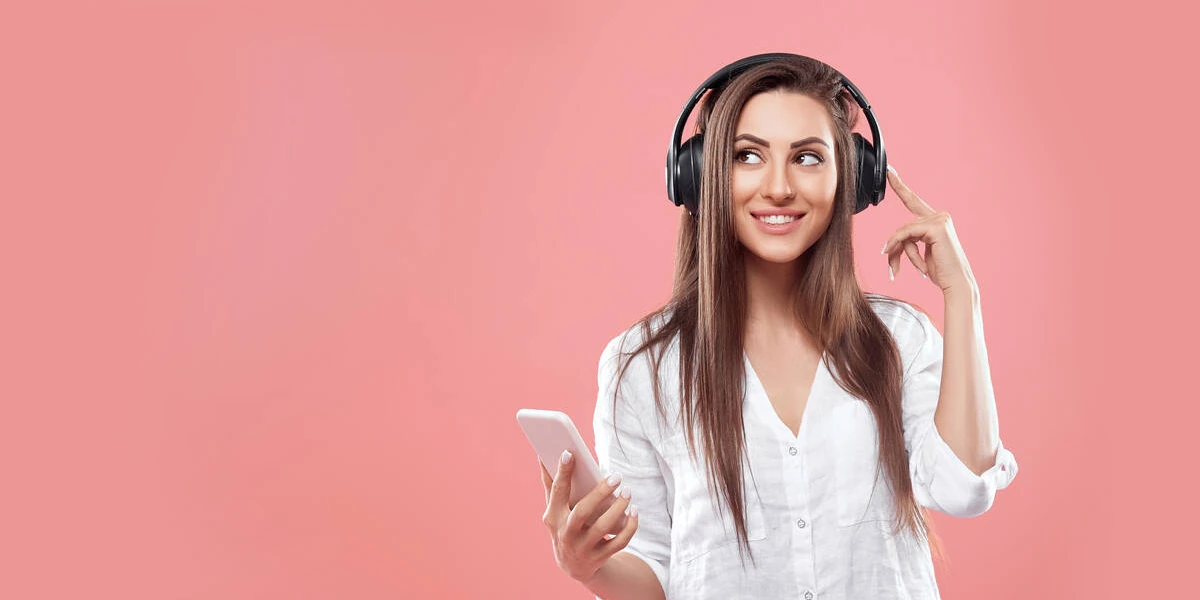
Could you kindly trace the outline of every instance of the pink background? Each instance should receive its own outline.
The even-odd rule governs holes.
[[[852,78],[878,111],[892,163],[926,202],[951,213],[979,284],[1004,440],[1021,462],[1021,476],[976,520],[934,519],[951,557],[937,572],[946,598],[1150,598],[1194,592],[1196,366],[1196,107],[1194,15],[1165,2],[842,2],[546,2],[511,3],[281,2],[11,3],[0,17],[0,410],[0,598],[589,598],[556,567],[541,519],[544,501],[535,458],[513,418],[518,407],[559,408],[573,417],[590,443],[597,360],[605,342],[668,297],[678,213],[664,198],[663,160],[671,125],[689,92],[717,67],[758,51],[792,51],[825,60]],[[942,321],[941,295],[906,262],[894,283],[877,248],[910,217],[890,190],[884,204],[856,218],[858,262],[864,287],[916,301]]]

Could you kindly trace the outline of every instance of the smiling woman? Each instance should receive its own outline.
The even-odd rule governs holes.
[[[886,161],[878,126],[861,93],[832,67],[803,56],[774,54],[743,59],[708,79],[680,116],[668,158],[668,197],[682,210],[672,299],[611,340],[600,357],[594,429],[600,469],[618,475],[630,499],[630,519],[592,514],[601,498],[615,490],[602,484],[573,510],[561,504],[548,487],[547,518],[560,566],[602,598],[937,598],[932,555],[938,546],[928,532],[926,508],[964,517],[984,513],[1017,473],[1014,456],[999,443],[990,387],[981,337],[974,337],[977,291],[945,215],[930,208],[893,176],[890,182],[918,220],[900,229],[887,246],[891,261],[923,239],[930,252],[909,257],[947,289],[976,293],[947,294],[947,321],[956,320],[953,344],[961,354],[943,370],[943,340],[927,315],[900,300],[863,291],[857,280],[852,249],[852,216],[883,199]],[[683,119],[706,90],[696,118],[698,134],[679,145]],[[866,109],[875,145],[852,132],[859,113],[854,104]],[[611,530],[590,531],[584,522],[613,523]],[[570,481],[563,468],[554,481]],[[617,538],[592,543],[609,532]]]

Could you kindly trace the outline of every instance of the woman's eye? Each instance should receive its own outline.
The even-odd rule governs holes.
[[[734,158],[739,162],[745,162],[741,160],[743,156],[758,158],[756,154],[750,151],[744,150],[736,153]],[[746,163],[749,164],[756,164],[754,163]]]
[[[815,162],[808,163],[803,166],[814,166],[821,163],[823,161],[819,155],[812,153],[804,153],[796,157],[800,160],[806,158],[811,158],[815,160]]]

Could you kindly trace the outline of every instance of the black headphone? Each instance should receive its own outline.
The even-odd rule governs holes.
[[[685,206],[694,217],[698,214],[703,156],[703,133],[695,134],[680,146],[682,132],[687,119],[705,91],[723,86],[735,77],[751,67],[782,58],[809,58],[789,53],[766,53],[747,57],[728,65],[708,78],[693,94],[676,121],[667,155],[666,176],[668,199],[676,206]],[[878,123],[870,106],[858,88],[839,72],[843,84],[864,112],[869,123],[874,144],[865,140],[859,133],[853,133],[858,159],[858,183],[855,214],[879,203],[884,197],[886,186],[886,154]]]

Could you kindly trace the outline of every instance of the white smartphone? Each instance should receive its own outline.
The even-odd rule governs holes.
[[[598,466],[592,455],[569,416],[559,411],[544,410],[523,408],[518,411],[516,417],[526,436],[552,478],[556,476],[560,459],[564,450],[571,450],[575,464],[572,476],[569,504],[571,508],[601,482],[601,474]]]

